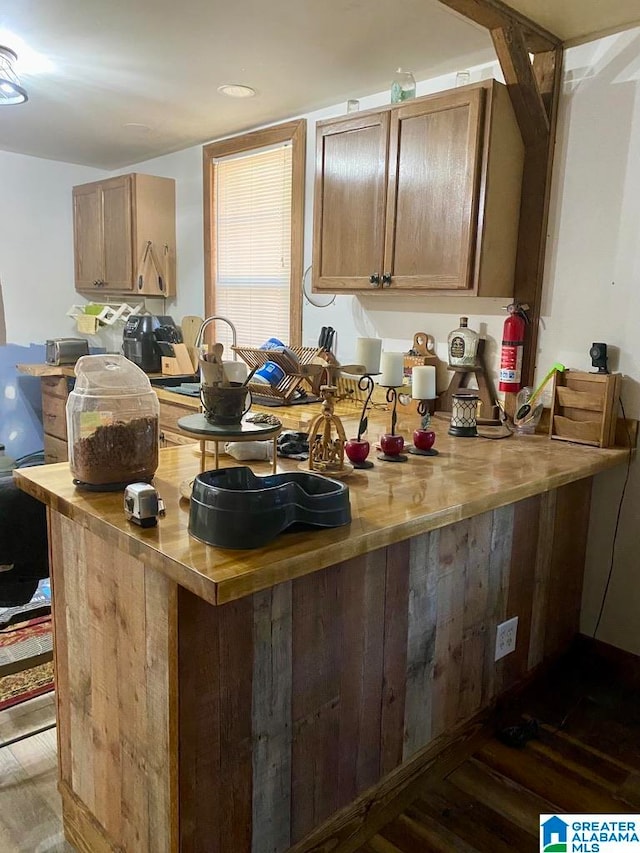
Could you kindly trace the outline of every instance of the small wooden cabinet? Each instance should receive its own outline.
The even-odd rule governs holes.
[[[73,187],[74,257],[76,290],[95,298],[97,294],[137,294],[141,296],[175,296],[175,180],[136,173]]]
[[[44,458],[46,463],[64,462],[68,460],[68,451],[66,417],[66,403],[70,389],[73,385],[74,380],[66,376],[43,375],[41,380]]]
[[[339,292],[414,290],[494,296],[511,296],[513,287],[524,149],[506,88],[493,80],[350,117],[330,120],[318,124],[314,220],[313,290]]]

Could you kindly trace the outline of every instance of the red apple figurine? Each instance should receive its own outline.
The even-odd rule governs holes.
[[[388,456],[397,456],[401,454],[404,446],[404,439],[402,435],[394,434],[384,434],[380,436],[380,446],[384,454]]]
[[[363,439],[357,439],[353,438],[345,441],[345,452],[349,460],[356,466],[363,465],[366,460],[370,450],[370,446],[369,442]]]
[[[413,443],[416,448],[422,451],[427,451],[431,449],[435,441],[436,435],[433,430],[423,429],[416,429],[413,433]]]

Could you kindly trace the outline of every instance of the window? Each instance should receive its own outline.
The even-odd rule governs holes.
[[[300,345],[302,317],[301,286],[306,121],[298,120],[204,146],[205,236],[205,308],[207,316],[215,314],[227,317],[236,327],[239,345],[259,346],[272,336],[292,345]],[[232,343],[227,326],[221,322],[216,330],[216,339],[229,347]]]

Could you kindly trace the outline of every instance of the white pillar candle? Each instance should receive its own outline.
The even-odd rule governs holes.
[[[383,352],[381,355],[381,368],[382,374],[379,379],[379,384],[383,386],[398,387],[403,384],[404,368],[404,354],[399,352]]]
[[[430,400],[436,398],[436,367],[432,365],[414,366],[411,375],[412,398],[418,400]]]
[[[356,343],[356,350],[355,363],[364,365],[367,374],[377,374],[380,369],[380,360],[381,356],[382,340],[378,338],[357,338]]]

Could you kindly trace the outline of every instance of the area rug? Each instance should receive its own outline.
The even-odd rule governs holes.
[[[52,647],[52,629],[50,616],[45,616],[17,624],[0,631],[0,662],[6,663],[50,651]],[[54,686],[53,675],[53,662],[48,662],[43,664],[0,678],[0,711],[52,690]]]

